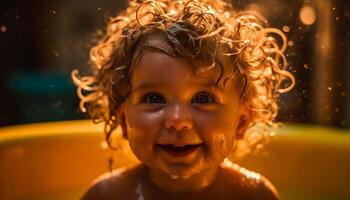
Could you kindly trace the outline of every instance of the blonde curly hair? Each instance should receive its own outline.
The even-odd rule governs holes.
[[[90,51],[90,62],[93,69],[93,75],[80,77],[77,70],[73,70],[72,78],[77,88],[77,93],[80,99],[80,107],[83,112],[87,112],[95,123],[105,122],[105,131],[107,144],[111,147],[111,135],[118,125],[118,120],[117,110],[127,98],[131,91],[130,76],[133,62],[140,55],[143,50],[150,50],[159,51],[173,57],[185,57],[200,65],[193,64],[195,70],[205,70],[216,66],[217,57],[221,55],[227,56],[232,64],[230,68],[231,78],[238,74],[242,82],[241,102],[253,112],[253,120],[245,136],[236,149],[239,154],[245,154],[269,139],[269,128],[275,125],[274,121],[278,110],[277,99],[279,94],[290,90],[295,82],[292,74],[286,70],[288,65],[284,53],[286,49],[287,39],[281,30],[273,28],[268,28],[266,20],[259,16],[247,11],[235,11],[230,4],[222,0],[185,1],[181,0],[148,0],[144,1],[130,1],[128,7],[117,16],[109,20],[105,37],[95,46]],[[173,51],[168,51],[147,42],[153,34],[161,34],[166,40]],[[287,88],[282,88],[283,80],[289,80],[291,84]]]

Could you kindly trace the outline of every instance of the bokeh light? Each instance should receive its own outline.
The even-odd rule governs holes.
[[[316,13],[314,8],[310,6],[306,5],[307,6],[303,6],[300,11],[299,14],[300,19],[303,24],[308,25],[312,25],[316,20]]]

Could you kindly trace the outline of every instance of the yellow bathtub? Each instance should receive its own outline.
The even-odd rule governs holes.
[[[107,160],[110,154],[109,150],[103,148],[103,126],[93,124],[88,121],[67,121],[25,125],[1,128],[0,133],[0,199],[34,199],[38,200],[79,199],[95,178],[108,170]],[[267,147],[268,153],[263,153],[246,157],[239,161],[244,167],[260,172],[269,178],[279,191],[283,200],[323,200],[350,199],[350,131],[344,131],[327,128],[296,125],[288,125],[279,130],[273,140]],[[114,167],[129,165],[136,163],[136,159],[128,154],[128,148],[113,153],[115,162]]]

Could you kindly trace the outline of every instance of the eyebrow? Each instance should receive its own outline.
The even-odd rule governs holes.
[[[158,87],[164,84],[158,83],[145,83],[143,84],[142,84],[135,88],[133,91],[140,91],[145,90],[149,88],[156,87]],[[214,82],[211,82],[207,84],[204,83],[200,83],[198,84],[199,86],[208,88],[218,90],[221,92],[224,92],[223,88],[217,86],[217,84],[215,84],[215,80]]]

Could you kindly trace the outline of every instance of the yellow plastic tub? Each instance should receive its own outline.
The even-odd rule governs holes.
[[[34,199],[38,200],[79,199],[84,192],[98,175],[108,171],[108,165],[107,160],[110,155],[110,151],[103,148],[103,141],[102,126],[92,124],[88,121],[67,121],[25,125],[1,128],[0,133],[0,199]],[[279,191],[283,200],[304,200],[308,199],[321,200],[350,199],[350,131],[344,131],[320,127],[289,125],[280,129],[272,141],[267,147],[268,152],[249,156],[239,161],[244,167],[260,172],[269,178]],[[136,159],[129,154],[129,149],[120,150],[113,154],[115,162],[114,168],[137,163]]]

